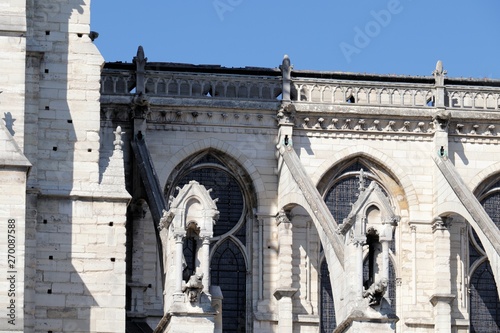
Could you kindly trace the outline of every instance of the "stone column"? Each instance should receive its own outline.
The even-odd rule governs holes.
[[[278,302],[278,333],[288,333],[293,331],[293,304],[292,297],[298,289],[292,288],[292,250],[293,252],[292,246],[293,236],[291,223],[286,214],[282,209],[277,215],[279,250],[279,268],[280,274],[279,287],[275,290],[274,295]]]
[[[456,296],[451,294],[450,249],[450,241],[449,224],[450,220],[445,217],[436,217],[432,226],[434,245],[434,272],[435,288],[434,293],[431,297],[430,301],[434,307],[435,332],[443,333],[447,333],[451,332],[451,304]]]
[[[202,242],[202,258],[201,263],[202,273],[204,274],[203,279],[203,292],[209,295],[210,281],[210,247],[209,249],[210,243],[210,236],[201,236]]]
[[[412,258],[412,304],[416,304],[417,302],[417,233],[416,235],[417,228],[414,224],[410,226],[412,238],[412,253],[413,251]]]
[[[359,239],[354,241],[354,244],[356,248],[356,278],[357,284],[356,282],[357,287],[356,292],[356,297],[359,301],[363,299],[363,283],[364,285],[363,276],[363,245],[365,244],[365,240],[359,240]]]
[[[176,234],[174,235],[175,243],[175,267],[176,271],[175,280],[175,293],[182,293],[182,275],[183,267],[182,269],[183,259],[183,245],[184,235],[180,234]]]

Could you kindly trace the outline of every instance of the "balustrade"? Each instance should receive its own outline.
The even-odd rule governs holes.
[[[406,82],[401,82],[400,78],[395,82],[388,82],[385,76],[383,82],[360,81],[344,79],[316,79],[292,78],[291,89],[291,100],[295,102],[305,102],[323,104],[349,104],[409,107],[433,107],[434,103],[436,87],[433,83],[412,83],[411,78]],[[169,97],[216,98],[244,100],[275,101],[281,99],[282,87],[282,77],[274,75],[265,75],[221,73],[207,73],[146,71],[145,78],[145,91],[148,96]],[[445,85],[445,103],[447,107],[455,109],[467,109],[495,111],[500,110],[500,88],[484,86],[479,87],[473,84],[469,85]],[[102,74],[101,83],[101,94],[106,95],[130,95],[135,93],[136,77],[134,70],[105,69]]]

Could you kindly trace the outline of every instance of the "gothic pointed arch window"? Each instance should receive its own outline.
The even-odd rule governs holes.
[[[352,210],[352,205],[358,198],[360,191],[360,185],[365,186],[374,181],[378,184],[382,192],[390,201],[392,199],[383,185],[384,181],[388,180],[387,174],[372,163],[361,158],[355,158],[349,162],[330,171],[317,188],[323,193],[324,200],[333,217],[340,226]],[[389,244],[389,249],[391,260],[389,260],[389,280],[387,298],[391,305],[392,309],[396,312],[396,270],[392,259],[394,259],[396,254],[396,241],[393,234],[392,240]],[[321,297],[321,308],[334,307],[329,303],[323,303],[328,299]],[[366,260],[363,267],[365,271],[366,279],[368,281],[369,267]],[[363,173],[364,184],[360,184],[360,174]]]
[[[483,247],[475,231],[469,226],[469,283],[470,327],[470,332],[500,332],[500,301],[492,269]],[[481,203],[493,222],[500,228],[500,181],[489,181],[490,185],[483,186],[484,190],[478,196]]]
[[[246,332],[250,330],[249,310],[247,304],[250,292],[247,288],[248,283],[247,278],[247,263],[246,254],[249,238],[247,234],[248,227],[247,216],[255,200],[253,196],[252,185],[242,168],[230,157],[214,151],[206,151],[182,163],[174,173],[176,177],[167,181],[166,193],[167,197],[171,195],[174,189],[195,180],[211,190],[211,197],[218,200],[216,204],[219,212],[219,217],[213,228],[214,233],[210,247],[211,267],[211,285],[218,285],[221,289],[223,297],[222,309],[223,333]],[[197,243],[188,239],[184,244],[184,255],[188,272],[184,275],[190,275],[194,269],[195,261],[192,255]]]

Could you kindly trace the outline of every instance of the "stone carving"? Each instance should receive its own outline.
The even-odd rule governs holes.
[[[354,130],[360,131],[361,130],[365,130],[364,124],[365,126],[365,121],[364,119],[360,119],[359,121],[358,119],[358,123],[354,128]]]
[[[290,223],[290,220],[288,216],[284,210],[282,209],[277,213],[276,218],[277,225],[281,224],[282,223]]]
[[[367,130],[372,131],[380,131],[379,125],[380,121],[378,120],[374,120],[373,123],[373,125]]]
[[[150,112],[150,107],[149,109],[150,104],[149,99],[146,95],[141,92],[142,93],[135,94],[133,98],[131,103],[132,115],[133,118],[145,119],[148,115]]]
[[[282,124],[292,123],[294,121],[295,117],[296,110],[294,105],[290,103],[283,102],[278,112],[276,117],[279,123]]]
[[[489,136],[494,135],[494,131],[495,127],[494,125],[489,125],[486,130],[484,134],[482,135],[486,135]]]
[[[346,119],[344,125],[342,125],[341,129],[350,129],[350,125],[351,119]]]
[[[194,302],[198,301],[199,297],[200,294],[203,289],[203,282],[202,284],[204,274],[202,273],[195,273],[188,278],[190,279],[186,282],[183,281],[182,290],[187,296],[190,302]]]
[[[425,124],[424,122],[420,122],[417,124],[417,128],[413,131],[419,133],[424,132],[423,128]]]
[[[389,123],[387,125],[383,130],[384,131],[394,131],[394,128],[393,128],[395,124],[395,121],[389,121]]]
[[[126,133],[124,132],[122,132],[121,126],[117,126],[116,131],[112,132],[115,134],[115,139],[113,142],[116,151],[117,150],[122,150],[123,143],[122,139],[122,135]]]
[[[339,120],[337,118],[333,118],[331,121],[331,125],[328,126],[328,129],[337,129],[336,123],[337,124]]]
[[[447,71],[443,69],[443,64],[441,60],[438,60],[436,64],[436,66],[435,70],[431,73],[435,76],[443,76],[447,74]]]
[[[449,122],[451,118],[451,114],[449,110],[443,109],[444,110],[440,110],[433,116],[433,121],[437,130],[445,130],[448,128]]]
[[[409,121],[405,121],[403,124],[403,126],[398,130],[401,132],[407,132],[409,131],[409,127],[410,123]]]
[[[382,279],[372,284],[368,289],[363,292],[363,297],[368,299],[368,305],[371,306],[379,305],[387,289],[388,283],[388,282],[387,278],[382,278]]]

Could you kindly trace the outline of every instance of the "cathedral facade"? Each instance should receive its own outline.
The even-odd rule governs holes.
[[[0,123],[2,140],[0,178],[1,216],[6,226],[0,230],[1,267],[6,276],[0,280],[0,332],[301,332],[500,332],[500,161],[500,80],[450,78],[440,62],[423,77],[309,71],[295,68],[287,55],[273,68],[226,68],[220,66],[149,62],[141,46],[128,62],[106,63],[93,42],[98,35],[90,30],[90,0],[55,1],[7,0],[0,16],[0,107],[4,116]]]

